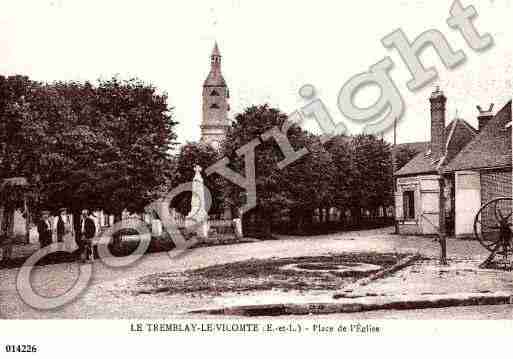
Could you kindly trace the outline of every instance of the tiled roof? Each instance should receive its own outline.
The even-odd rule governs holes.
[[[395,172],[395,176],[404,176],[432,172],[436,171],[436,163],[434,163],[432,158],[428,155],[425,150],[417,155],[404,166],[402,168]]]
[[[445,136],[447,140],[446,145],[446,155],[443,159],[444,163],[446,163],[456,156],[457,153],[470,141],[476,136],[476,130],[464,120],[460,119],[454,119],[445,129]],[[425,150],[421,152],[399,170],[395,172],[395,176],[405,176],[429,173],[435,173],[438,171],[438,167],[440,160],[439,158],[433,158],[428,151],[429,142]]]
[[[512,119],[512,101],[505,105],[471,142],[460,151],[444,170],[444,172],[450,172],[460,170],[466,170],[481,169],[503,167],[511,167],[512,161],[512,143],[511,128],[506,128],[506,126]]]

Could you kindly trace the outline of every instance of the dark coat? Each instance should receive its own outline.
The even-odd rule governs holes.
[[[52,241],[52,228],[48,225],[46,221],[41,219],[38,223],[37,228],[39,236],[39,240],[41,244],[46,245],[50,244]]]
[[[94,222],[91,218],[87,217],[85,220],[84,226],[84,230],[83,234],[86,240],[87,239],[91,239],[95,237],[96,233],[96,227]]]
[[[63,217],[59,216],[57,224],[57,233],[59,236],[63,236],[65,233],[65,223],[62,218]]]

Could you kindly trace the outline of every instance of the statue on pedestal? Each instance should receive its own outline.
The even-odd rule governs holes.
[[[192,185],[191,209],[186,218],[186,227],[189,228],[194,229],[198,236],[202,238],[207,238],[209,229],[208,222],[208,214],[206,208],[205,194],[203,180],[201,173],[202,169],[199,165],[194,166],[195,174]]]

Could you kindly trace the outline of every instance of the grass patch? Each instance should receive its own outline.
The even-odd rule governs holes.
[[[358,263],[376,264],[383,268],[391,267],[407,255],[406,254],[388,253],[349,253],[338,255],[328,256],[260,259],[256,260],[250,260],[212,266],[183,272],[178,272],[155,274],[141,278],[138,283],[140,289],[134,294],[153,294],[157,293],[180,294],[190,294],[194,293],[212,295],[218,295],[228,292],[239,293],[251,291],[259,291],[277,289],[284,291],[297,290],[301,291],[324,290],[335,290],[348,283],[369,276],[372,272],[363,273],[355,271],[340,272],[337,265],[354,266]],[[320,271],[299,271],[288,268],[282,268],[290,264],[315,269]]]

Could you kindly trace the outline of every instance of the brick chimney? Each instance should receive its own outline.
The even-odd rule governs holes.
[[[442,157],[444,153],[445,149],[445,113],[446,107],[445,107],[447,99],[442,92],[438,86],[435,91],[434,90],[430,97],[431,109],[431,155],[433,159],[438,159]]]
[[[484,110],[480,107],[482,106],[477,106],[477,108],[479,112],[478,119],[478,123],[479,125],[478,130],[481,131],[488,122],[494,117],[493,113],[493,109],[494,105],[493,103],[489,106],[489,110]]]

